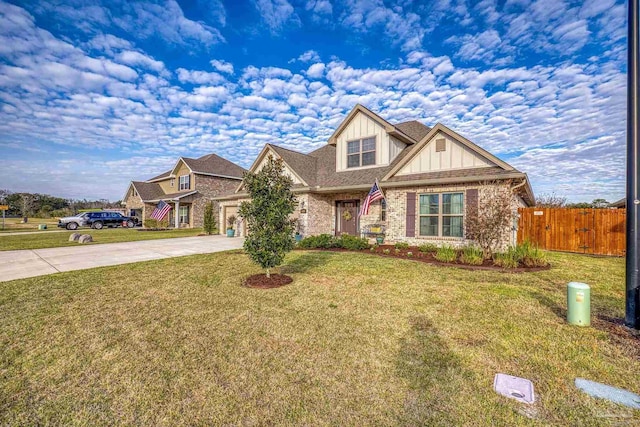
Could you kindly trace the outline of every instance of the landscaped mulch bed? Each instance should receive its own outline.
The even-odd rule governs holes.
[[[270,278],[267,278],[266,274],[258,274],[247,277],[244,282],[245,286],[252,288],[267,289],[275,288],[283,286],[289,284],[294,280],[289,276],[280,274],[270,274]]]
[[[438,261],[435,257],[435,252],[422,252],[416,247],[410,247],[407,249],[396,249],[394,245],[380,245],[374,247],[373,252],[369,249],[357,250],[354,251],[340,248],[322,249],[314,249],[316,250],[340,252],[358,252],[371,254],[386,257],[423,262],[435,265],[460,268],[468,270],[509,272],[514,273],[519,273],[541,271],[551,269],[550,265],[542,267],[528,267],[522,266],[515,268],[505,268],[494,264],[492,260],[484,260],[482,265],[474,265],[464,264],[458,260],[452,263]],[[389,250],[388,254],[383,253],[385,250]],[[412,252],[412,257],[406,254]]]

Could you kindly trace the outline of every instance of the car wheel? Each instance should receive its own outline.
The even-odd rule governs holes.
[[[97,221],[93,223],[93,228],[97,229],[99,230],[103,228],[103,223],[101,221]]]
[[[66,229],[71,230],[76,230],[78,228],[78,224],[74,222],[73,222],[66,224]]]
[[[132,220],[128,220],[126,223],[126,224],[128,228],[132,228],[136,225],[135,224]]]

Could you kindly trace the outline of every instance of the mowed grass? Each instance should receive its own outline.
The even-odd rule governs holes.
[[[266,290],[243,288],[242,278],[260,271],[239,251],[148,262],[0,283],[0,425],[363,425],[631,425],[640,423],[639,412],[588,397],[574,388],[574,378],[582,377],[640,392],[640,342],[613,320],[624,316],[624,259],[549,253],[552,270],[525,274],[475,272],[353,253],[298,251],[289,254],[282,272],[292,275],[294,283],[281,288]],[[593,328],[579,328],[565,324],[565,286],[574,279],[592,285]],[[492,391],[493,376],[499,371],[533,380],[538,402],[530,406],[499,396]]]
[[[42,231],[49,231],[57,229],[58,219],[56,218],[28,218],[28,223],[22,223],[22,218],[5,218],[4,228],[2,228],[2,214],[0,211],[0,233],[19,232],[38,231],[38,224],[46,224],[48,228]]]
[[[89,229],[84,228],[74,231],[83,234],[89,234],[93,237],[93,242],[88,244],[115,243],[122,242],[196,236],[202,232],[202,229],[181,229],[161,231],[140,231],[136,228],[132,229],[124,228],[105,228],[101,230]],[[67,232],[51,233],[39,233],[19,235],[0,235],[0,251],[7,250],[36,249],[69,246],[78,246],[79,242],[69,242],[69,236],[75,232],[68,230]]]

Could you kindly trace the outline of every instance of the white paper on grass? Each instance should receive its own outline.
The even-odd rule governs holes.
[[[500,373],[495,375],[494,382],[494,390],[499,394],[519,401],[523,403],[532,404],[535,400],[533,383],[527,379]]]

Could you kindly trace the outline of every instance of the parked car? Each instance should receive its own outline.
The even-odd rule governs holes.
[[[130,228],[135,227],[138,223],[138,218],[125,216],[117,212],[103,212],[86,212],[77,216],[60,218],[58,223],[58,227],[70,230],[74,230],[80,227],[86,226],[97,229],[101,229],[106,226],[109,227],[116,227],[125,226]]]

